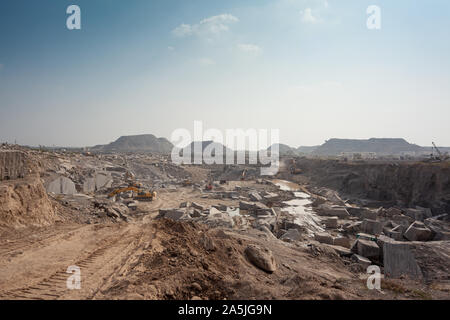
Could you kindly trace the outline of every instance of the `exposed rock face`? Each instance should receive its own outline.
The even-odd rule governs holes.
[[[394,278],[406,275],[416,279],[435,280],[448,280],[448,271],[450,268],[450,241],[422,242],[406,242],[390,241],[383,244],[383,259],[386,276]]]
[[[86,192],[94,192],[102,189],[111,187],[113,180],[110,174],[105,172],[106,173],[97,172],[99,173],[95,173],[94,177],[87,178],[84,182],[83,185],[83,191]]]
[[[49,183],[47,187],[47,192],[57,194],[61,194],[72,195],[77,193],[75,185],[73,181],[65,177],[58,177],[58,178]]]
[[[269,249],[260,247],[255,245],[249,245],[245,250],[245,254],[251,263],[252,263],[259,268],[265,271],[270,273],[275,272],[277,268],[276,263],[271,251]]]
[[[0,153],[0,181],[5,180],[21,178],[25,176],[26,172],[26,156],[24,152],[18,151],[11,151],[9,150],[5,151],[1,150]]]
[[[0,226],[17,227],[51,225],[55,221],[57,217],[53,207],[41,182],[38,177],[30,177],[18,184],[13,184],[3,183],[0,187]]]
[[[434,215],[450,211],[450,166],[440,163],[404,163],[400,164],[380,162],[376,163],[348,163],[330,160],[300,159],[296,163],[296,167],[300,169],[314,182],[318,185],[337,190],[343,194],[354,198],[367,199],[395,204],[399,201],[406,207],[414,207],[418,205],[425,208],[432,208]]]

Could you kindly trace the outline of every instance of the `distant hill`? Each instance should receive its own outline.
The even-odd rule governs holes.
[[[145,135],[122,136],[118,139],[110,144],[104,145],[99,145],[92,148],[89,150],[96,152],[145,152],[152,153],[169,154],[172,150],[173,144],[165,138],[158,138],[151,134],[143,134]]]
[[[194,154],[196,151],[195,147],[199,145],[200,143],[201,147],[201,150],[200,148],[196,148],[200,149],[202,154],[206,150],[204,149],[208,148],[208,150],[215,150],[216,152],[221,149],[222,149],[224,155],[228,152],[234,152],[234,151],[224,146],[223,144],[215,142],[211,140],[207,141],[195,141],[193,142],[189,145],[183,148],[183,152],[188,151],[189,147],[192,154]]]
[[[316,150],[319,146],[301,146],[296,149],[298,154],[310,154]]]
[[[296,149],[289,146],[285,144],[283,144],[279,143],[281,144],[274,144],[268,148],[267,149],[267,150],[271,150],[277,146],[278,145],[278,152],[280,156],[294,156],[298,155],[298,153]]]
[[[338,155],[343,152],[373,152],[382,155],[395,155],[407,152],[416,152],[418,153],[426,151],[426,148],[413,144],[408,143],[406,140],[399,138],[372,138],[367,140],[345,139],[330,139],[313,151],[312,154],[317,155]]]

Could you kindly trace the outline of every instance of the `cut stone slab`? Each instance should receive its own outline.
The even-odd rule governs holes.
[[[410,245],[404,242],[385,242],[383,249],[383,259],[385,275],[388,277],[397,278],[403,275],[408,275],[416,279],[419,278],[420,280],[423,276],[421,269],[418,264],[416,260],[413,252]]]
[[[362,212],[361,218],[364,219],[372,220],[376,220],[378,216],[378,213],[376,211],[368,210],[364,210],[366,211]]]
[[[183,218],[187,218],[186,212],[183,210],[174,210],[167,212],[164,216],[165,218],[175,220],[175,221],[180,220]]]
[[[347,232],[352,233],[356,233],[360,231],[361,230],[362,222],[360,221],[355,221],[357,222],[350,223],[343,226],[344,230]]]
[[[399,242],[395,241],[384,244],[383,252],[384,262],[384,272],[387,277],[395,278],[406,275],[416,280],[422,278],[427,281],[448,281],[448,271],[450,268],[450,262],[448,257],[450,256],[450,241],[416,242]]]
[[[191,206],[194,208],[199,210],[203,212],[203,211],[207,210],[207,206],[204,206],[199,204],[195,202],[192,202]]]
[[[375,235],[363,233],[359,233],[355,236],[359,239],[362,239],[367,240],[376,241],[376,237],[377,238]]]
[[[352,246],[351,250],[356,253],[360,255],[369,259],[379,259],[380,253],[380,249],[376,242],[368,240],[361,239],[357,239]]]
[[[265,248],[255,245],[249,245],[244,252],[249,261],[256,266],[261,269],[269,273],[273,273],[277,268],[276,262],[271,251],[269,249]]]
[[[224,212],[220,212],[212,215],[211,214],[207,216],[206,220],[204,220],[204,223],[214,228],[218,227],[233,228],[235,224],[233,219],[232,218],[228,213]]]
[[[249,198],[253,201],[262,201],[263,198],[260,196],[258,192],[254,191],[254,192],[249,193]]]
[[[417,221],[413,223],[412,223],[408,229],[406,231],[404,235],[405,238],[411,241],[427,241],[431,240],[433,235],[430,229],[426,227],[423,223]]]
[[[314,236],[315,240],[321,243],[323,243],[333,245],[333,237],[330,235],[326,233],[316,233]]]
[[[397,231],[397,230],[401,230],[400,226],[398,226],[392,229],[386,228],[383,231],[385,235],[397,241],[399,241],[403,240],[403,234],[401,231]]]
[[[365,219],[362,224],[361,228],[363,232],[376,235],[381,234],[383,227],[381,223],[381,222],[373,220]]]
[[[337,237],[333,239],[333,243],[334,245],[346,248],[350,248],[351,245],[350,240],[349,238],[345,237]]]
[[[212,215],[219,214],[222,212],[217,209],[213,207],[209,209],[209,214]]]
[[[74,183],[71,179],[61,176],[54,180],[48,185],[46,189],[48,193],[72,195],[77,193],[76,188]]]
[[[321,222],[328,228],[338,228],[338,217],[331,217],[327,218],[323,218]]]
[[[350,249],[336,245],[329,245],[329,247],[333,248],[338,255],[345,257],[349,257],[353,255],[354,254]]]
[[[435,218],[429,218],[424,221],[425,226],[429,228],[433,234],[433,240],[435,241],[450,240],[450,226],[448,222],[446,222],[439,220]]]
[[[301,240],[301,233],[296,229],[289,229],[286,233],[281,236],[280,239],[284,241],[296,241]]]
[[[431,217],[432,215],[431,210],[428,208],[417,207],[415,208],[410,208],[406,209],[405,215],[417,221],[423,221],[426,219]]]
[[[365,268],[366,268],[373,264],[372,263],[370,260],[363,256],[357,254],[353,254],[352,258],[352,262],[353,261],[359,264]]]
[[[350,215],[345,207],[334,206],[320,205],[318,208],[317,212],[319,215],[326,216],[336,216],[342,219],[348,218]]]

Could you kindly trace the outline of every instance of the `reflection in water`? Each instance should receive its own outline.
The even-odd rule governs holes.
[[[294,196],[297,198],[283,202],[289,206],[282,209],[295,217],[294,223],[306,228],[309,234],[312,235],[316,232],[323,232],[324,230],[321,226],[321,222],[319,217],[313,211],[310,206],[312,202],[309,195],[304,192],[299,192],[295,190],[300,190],[300,186],[294,183],[287,181],[280,180],[276,180],[275,183],[281,190],[290,191],[295,191]]]

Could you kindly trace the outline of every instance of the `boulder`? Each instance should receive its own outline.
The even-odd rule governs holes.
[[[253,264],[259,268],[269,273],[273,273],[277,268],[276,262],[271,251],[269,249],[265,248],[255,245],[249,245],[244,252],[248,260]]]
[[[433,235],[431,230],[425,226],[422,222],[417,221],[413,222],[406,231],[404,235],[405,238],[411,241],[428,241],[432,239]]]

